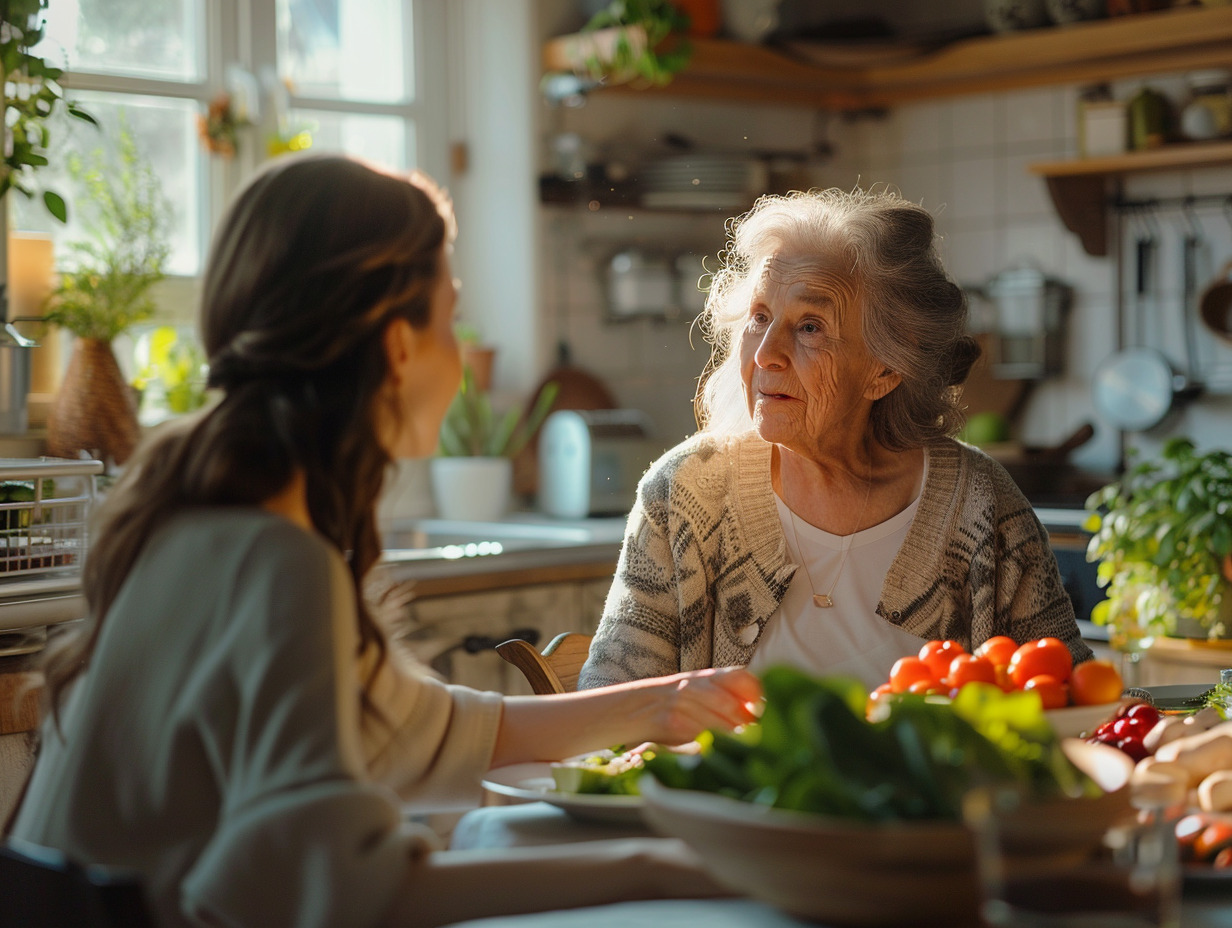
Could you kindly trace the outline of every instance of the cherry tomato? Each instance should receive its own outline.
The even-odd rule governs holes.
[[[1013,639],[1007,636],[993,636],[977,647],[974,652],[975,656],[986,658],[995,666],[1008,665],[1013,654],[1018,647],[1018,643]]]
[[[1209,824],[1198,835],[1194,840],[1193,845],[1194,859],[1201,861],[1210,860],[1221,850],[1232,845],[1232,824],[1220,820]]]
[[[1225,847],[1217,852],[1212,862],[1212,866],[1217,869],[1226,869],[1232,867],[1232,847]]]
[[[1108,661],[1100,660],[1088,660],[1073,667],[1069,682],[1071,699],[1075,705],[1094,705],[1113,702],[1120,698],[1123,688],[1122,678],[1115,665]]]
[[[1028,679],[1022,687],[1024,691],[1039,693],[1044,710],[1062,708],[1068,704],[1068,694],[1064,683],[1056,678],[1046,674],[1039,674]]]
[[[1136,762],[1144,759],[1149,753],[1146,749],[1141,738],[1136,736],[1127,736],[1116,741],[1115,746]]]
[[[897,660],[890,671],[889,684],[892,690],[897,693],[905,692],[914,682],[925,681],[935,685],[937,681],[937,677],[932,670],[929,664],[917,657],[906,656]]]
[[[1049,676],[1061,683],[1067,683],[1072,667],[1072,657],[1063,642],[1058,639],[1049,637],[1029,642],[1019,647],[1012,656],[1009,665],[1009,674],[1018,686],[1025,689],[1028,681],[1033,677],[1043,675]]]
[[[1160,718],[1160,713],[1155,707],[1145,703],[1136,703],[1128,707],[1123,717],[1133,719],[1140,720],[1148,731],[1157,724]]]
[[[944,686],[936,681],[930,680],[917,680],[909,686],[905,692],[922,695],[928,695],[943,694],[947,691]]]
[[[964,654],[956,657],[951,661],[946,680],[951,687],[960,688],[971,682],[996,683],[996,669],[988,659],[968,654]]]
[[[939,641],[929,641],[920,650],[918,657],[929,665],[935,679],[940,680],[945,677],[954,658],[961,654],[967,653],[965,648],[957,642],[952,640],[943,640]]]

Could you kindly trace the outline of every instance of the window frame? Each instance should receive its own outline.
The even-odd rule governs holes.
[[[100,92],[117,95],[150,96],[196,101],[200,113],[225,85],[226,68],[234,64],[259,77],[264,68],[277,68],[276,0],[198,0],[196,29],[200,72],[196,80],[127,76],[73,68],[71,60],[63,82],[67,91]],[[445,0],[404,0],[409,14],[404,20],[405,42],[412,58],[411,95],[407,100],[384,103],[289,95],[288,108],[348,114],[400,117],[412,130],[407,133],[406,163],[443,180],[448,167],[446,128]],[[271,126],[262,124],[250,131],[248,143],[231,159],[209,154],[202,146],[197,150],[199,267],[203,268],[210,238],[228,203],[245,181],[266,159],[263,140]],[[263,94],[262,117],[268,116],[269,106]]]

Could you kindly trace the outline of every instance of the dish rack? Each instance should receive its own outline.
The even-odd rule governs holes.
[[[84,617],[85,607],[79,584],[88,546],[88,521],[95,498],[95,477],[103,472],[104,463],[94,460],[73,460],[53,458],[17,459],[0,458],[0,654],[12,654],[35,649],[38,642],[30,639],[45,638],[45,626]]]

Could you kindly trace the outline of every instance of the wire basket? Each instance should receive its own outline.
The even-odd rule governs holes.
[[[32,459],[0,459],[0,588],[11,579],[54,573],[80,573],[85,558],[88,542],[87,523],[95,494],[94,477],[103,471],[103,462],[90,460],[79,461],[51,458]]]

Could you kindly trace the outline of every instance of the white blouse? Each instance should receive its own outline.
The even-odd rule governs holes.
[[[800,565],[777,612],[770,618],[759,639],[749,668],[758,673],[775,664],[788,664],[815,675],[842,675],[857,678],[871,689],[886,681],[896,659],[920,651],[923,640],[884,621],[875,611],[884,579],[906,536],[918,506],[918,500],[885,522],[848,536],[830,534],[795,516],[783,501],[775,497],[791,561]],[[814,605],[813,594],[830,592],[834,605],[825,609]]]

